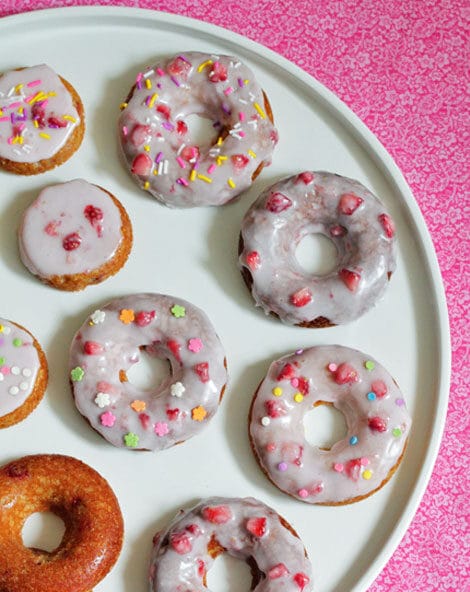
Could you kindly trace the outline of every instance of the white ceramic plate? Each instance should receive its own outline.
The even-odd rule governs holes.
[[[100,592],[146,592],[146,571],[152,536],[179,509],[202,497],[214,495],[255,496],[277,509],[299,531],[313,563],[316,592],[365,591],[382,569],[407,528],[427,484],[438,449],[446,412],[450,361],[448,322],[442,284],[432,244],[413,196],[392,159],[365,126],[331,93],[290,62],[245,38],[207,24],[157,12],[109,8],[71,8],[25,14],[0,20],[0,71],[45,61],[75,85],[82,97],[87,113],[87,134],[81,149],[66,165],[40,176],[25,179],[1,172],[0,233],[1,315],[27,326],[42,343],[50,362],[50,384],[45,398],[37,410],[19,425],[0,432],[1,463],[29,453],[58,452],[78,457],[93,466],[110,481],[120,501],[126,524],[125,544],[119,563],[97,588]],[[263,476],[251,454],[247,438],[246,420],[250,399],[270,360],[298,348],[322,343],[339,343],[369,352],[389,369],[404,391],[414,422],[407,453],[398,474],[380,492],[360,503],[338,508],[308,506],[279,493]],[[231,382],[218,413],[202,435],[164,453],[138,453],[113,448],[92,431],[75,409],[68,387],[67,352],[72,336],[88,314],[113,297],[143,290],[179,295],[202,307],[210,316],[226,348]],[[371,312],[351,325],[323,330],[306,330],[286,327],[256,310],[235,265],[240,218],[259,192],[276,179],[306,169],[328,170],[358,179],[380,196],[398,224],[398,268],[384,300]],[[194,50],[237,55],[251,66],[269,96],[281,138],[272,166],[264,171],[251,190],[236,203],[218,209],[170,210],[138,190],[118,160],[115,128],[120,105],[139,70],[163,54]],[[82,293],[62,293],[44,286],[25,271],[18,257],[15,233],[21,213],[43,186],[80,177],[108,188],[125,204],[134,224],[135,244],[128,263],[117,276]],[[209,581],[214,590],[241,590],[241,571],[222,561]],[[231,582],[222,584],[223,574],[232,574]]]

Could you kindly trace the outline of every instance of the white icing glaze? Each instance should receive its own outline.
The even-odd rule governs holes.
[[[394,237],[394,224],[379,200],[358,181],[330,173],[308,171],[279,181],[263,192],[250,208],[243,219],[241,233],[243,248],[239,258],[240,269],[250,273],[253,280],[251,291],[257,305],[263,308],[266,314],[273,312],[285,323],[298,325],[322,317],[334,324],[347,323],[357,318],[373,307],[384,294],[391,274],[395,268]],[[337,249],[336,269],[325,275],[308,274],[302,269],[295,255],[296,247],[305,236],[316,233],[323,234],[332,240]]]
[[[159,294],[139,294],[116,299],[91,315],[73,338],[70,356],[70,368],[74,397],[78,409],[102,436],[115,446],[137,449],[160,450],[185,440],[201,431],[217,411],[220,397],[227,380],[224,351],[219,339],[205,313],[193,305],[181,299]],[[142,347],[148,354],[169,361],[172,374],[160,384],[148,390],[141,390],[128,381],[121,382],[122,371],[127,372],[131,366],[139,361],[140,353]]]
[[[132,95],[119,120],[119,137],[125,160],[139,185],[168,206],[181,207],[220,205],[231,200],[252,184],[252,175],[261,164],[265,166],[270,165],[273,149],[279,137],[266,112],[263,94],[251,70],[234,57],[190,52],[162,61],[143,73],[139,73]],[[206,144],[197,147],[184,120],[191,115],[198,115],[213,121],[214,137],[208,138]]]
[[[281,524],[279,515],[271,508],[253,498],[238,499],[213,497],[202,501],[190,510],[181,512],[164,531],[155,536],[150,568],[150,592],[209,592],[203,583],[203,578],[213,565],[214,560],[208,552],[208,546],[214,538],[232,556],[241,560],[254,560],[259,570],[265,575],[253,590],[259,592],[308,592],[312,590],[312,569],[301,540]]]
[[[100,188],[83,180],[75,180],[45,188],[25,212],[19,231],[19,243],[21,259],[27,268],[34,274],[44,278],[60,275],[88,273],[112,259],[122,240],[120,211],[108,194]]]
[[[8,320],[0,319],[0,417],[7,415],[22,406],[33,391],[40,366],[39,356],[31,335],[24,330]]]
[[[79,116],[73,104],[72,97],[61,81],[59,77],[48,65],[42,65],[11,71],[0,76],[0,157],[16,162],[31,163],[51,158],[64,146],[74,129],[80,122]]]
[[[249,429],[256,456],[272,482],[281,490],[298,499],[313,504],[351,501],[378,489],[402,455],[409,433],[411,422],[402,394],[390,374],[374,359],[356,350],[341,346],[316,346],[282,358],[272,363],[254,398]],[[348,432],[345,438],[337,442],[328,450],[309,445],[304,436],[303,418],[319,401],[330,403],[344,414]]]

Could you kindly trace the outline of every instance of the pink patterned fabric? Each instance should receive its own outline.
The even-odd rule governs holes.
[[[468,66],[470,62],[470,5],[467,0],[280,0],[131,0],[94,2],[90,0],[0,0],[0,16],[36,9],[75,5],[116,5],[147,8],[189,16],[228,28],[267,46],[297,64],[337,94],[374,132],[392,155],[405,176],[423,212],[434,242],[446,288],[452,334],[453,370],[448,417],[443,442],[431,480],[415,518],[396,552],[371,588],[369,592],[470,592],[470,540],[468,527],[470,496],[468,461],[470,373],[468,369],[470,280],[469,199],[469,157]]]

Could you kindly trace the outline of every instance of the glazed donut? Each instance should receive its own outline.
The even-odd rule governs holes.
[[[263,308],[266,314],[273,314],[286,324],[307,327],[322,327],[346,323],[356,319],[370,309],[383,295],[395,266],[394,240],[395,232],[394,223],[378,199],[358,181],[330,173],[306,171],[300,174],[281,180],[264,191],[250,208],[243,219],[239,245],[239,267],[257,305]],[[330,237],[337,249],[336,269],[325,275],[308,274],[302,269],[295,255],[296,247],[305,236],[317,233]]]
[[[207,592],[207,574],[217,556],[224,552],[248,563],[251,569],[253,580],[251,589],[255,592],[308,592],[312,590],[312,569],[301,541],[291,525],[271,508],[253,498],[242,499],[214,497],[202,501],[189,511],[182,511],[165,530],[155,535],[150,567],[150,591],[155,592],[173,592],[177,590],[190,590],[194,592]]]
[[[85,129],[83,104],[77,92],[70,83],[55,73],[49,66],[43,64],[37,66],[13,70],[0,76],[0,166],[13,173],[24,175],[38,174],[54,168],[69,159],[81,144]]]
[[[226,362],[223,347],[208,318],[200,309],[184,300],[157,294],[139,294],[116,299],[91,315],[74,337],[70,355],[70,377],[76,405],[79,411],[100,434],[113,445],[130,449],[161,450],[179,443],[200,432],[214,415],[222,398],[227,380]],[[132,365],[139,361],[140,350],[170,363],[170,376],[154,388],[143,390],[128,382],[126,373]]]
[[[94,470],[77,459],[67,456],[46,454],[30,456],[11,462],[0,469],[0,590],[4,592],[88,592],[105,577],[116,561],[120,553],[123,535],[123,520],[117,499],[107,482]],[[61,518],[65,525],[65,533],[59,546],[51,552],[24,547],[21,528],[32,513],[51,511]]]
[[[18,234],[20,256],[28,270],[49,285],[58,289],[73,291],[81,290],[89,285],[99,283],[118,272],[128,258],[132,245],[132,227],[125,208],[109,191],[80,179],[46,187],[26,210],[23,216]]]
[[[391,375],[374,359],[356,350],[337,346],[318,346],[296,352],[272,363],[265,378],[256,391],[250,411],[249,432],[253,451],[262,469],[275,486],[287,494],[310,504],[339,505],[360,501],[380,489],[391,477],[402,460],[411,425],[403,396]],[[328,449],[311,446],[304,437],[303,417],[318,404],[332,405],[344,415],[347,427],[347,436]]]
[[[198,206],[221,205],[233,199],[249,186],[264,166],[270,165],[273,150],[278,138],[268,100],[256,81],[252,71],[235,57],[189,52],[163,60],[144,72],[139,73],[123,108],[119,121],[119,138],[125,161],[139,186],[149,192],[167,206],[184,208]],[[197,145],[186,120],[194,114],[213,122],[214,134],[202,145]]]
[[[0,428],[5,428],[20,422],[29,415],[40,402],[45,392],[48,380],[48,367],[45,355],[40,345],[30,332],[20,325],[4,319],[0,319]]]

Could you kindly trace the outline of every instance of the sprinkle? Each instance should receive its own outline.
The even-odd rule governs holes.
[[[367,370],[372,371],[375,367],[375,363],[371,360],[367,360],[364,364],[364,366]]]
[[[153,108],[155,102],[158,98],[158,93],[154,93],[151,97],[149,101],[148,106],[149,108]]]
[[[116,417],[112,412],[108,411],[101,414],[100,419],[101,424],[106,427],[113,427],[115,423],[116,419]]]
[[[157,155],[155,159],[155,163],[158,164],[160,163],[163,158],[163,152],[160,151]]]
[[[335,372],[337,369],[337,365],[334,363],[330,363],[328,366],[328,370],[331,372]]]
[[[15,366],[12,366],[11,369],[11,374],[15,375],[19,375],[20,371],[19,367]]]
[[[366,396],[369,401],[374,401],[376,398],[376,394],[372,391],[368,393],[367,394]]]
[[[32,373],[31,369],[27,368],[24,368],[22,371],[22,375],[25,377],[29,377],[33,374]]]
[[[233,93],[234,91],[233,87],[229,86],[231,87],[228,87],[223,91],[226,96],[227,96]]]
[[[336,463],[333,465],[333,469],[337,472],[342,472],[344,469],[344,465],[341,463]]]
[[[294,396],[294,401],[298,403],[301,403],[303,401],[304,397],[301,392],[297,392]]]
[[[198,177],[201,181],[202,180],[207,183],[212,183],[212,179],[206,176],[201,174],[197,174],[197,179]]]
[[[64,119],[73,123],[76,123],[77,119],[70,115],[65,114],[67,115],[63,115],[63,119]]]
[[[2,366],[0,369],[0,374],[1,372],[2,376],[4,375],[9,375],[10,373],[10,368],[7,366]]]
[[[12,395],[16,395],[20,392],[19,391],[18,387],[14,386],[12,386],[11,388],[10,386],[9,393]]]
[[[282,396],[283,390],[281,387],[277,386],[272,389],[272,392],[274,396],[278,397]]]
[[[300,489],[298,492],[299,497],[304,498],[308,497],[309,493],[308,494],[308,490],[303,488],[304,489]]]
[[[189,185],[188,181],[185,179],[181,177],[176,180],[177,183],[186,187]]]
[[[220,166],[228,159],[228,157],[224,155],[218,155],[216,159],[217,165]]]
[[[150,186],[150,185],[149,181],[145,181],[143,185],[143,189],[146,190],[148,190]]]
[[[206,67],[213,64],[213,62],[212,60],[208,60],[203,62],[199,65],[198,70],[199,73],[203,71],[205,67]]]
[[[285,472],[288,468],[288,466],[286,462],[280,462],[277,466],[278,470],[282,472]]]
[[[219,146],[221,146],[223,143],[223,138],[221,137],[219,137],[216,144]]]
[[[299,349],[295,351],[296,356],[297,355],[301,355],[302,354],[304,350],[303,349]]]
[[[194,181],[196,179],[197,173],[195,169],[192,169],[189,177],[190,181]]]
[[[43,132],[40,132],[39,135],[41,137],[44,139],[50,140],[49,139],[52,137],[48,134]]]
[[[71,375],[71,380],[74,382],[80,382],[83,378],[85,374],[84,370],[79,366],[77,366],[71,370],[70,377]]]
[[[184,160],[179,156],[176,159],[177,162],[182,169],[186,168],[186,164]]]
[[[105,312],[100,310],[96,310],[90,317],[92,324],[100,324],[104,322],[106,316]]]
[[[216,164],[213,163],[208,167],[207,172],[208,174],[212,174],[216,169],[217,168]]]
[[[119,379],[121,383],[128,382],[127,374],[126,374],[125,370],[121,369],[120,368],[119,375]]]
[[[158,67],[156,70],[156,72],[157,72],[159,76],[163,76],[165,74],[164,70]]]
[[[4,379],[4,377],[3,373],[0,372],[0,381],[1,383]]]
[[[94,400],[95,404],[100,408],[104,408],[110,404],[110,398],[109,394],[102,392],[98,392]]]
[[[405,402],[403,398],[397,398],[395,402],[397,406],[401,406],[400,407],[405,405]]]
[[[18,347],[22,346],[23,343],[21,339],[20,338],[16,338],[14,339],[13,339],[12,343],[14,347]]]
[[[169,432],[168,424],[165,422],[157,422],[154,427],[154,431],[155,433],[158,437],[162,437],[168,434]]]
[[[6,359],[4,357],[0,357],[0,365],[1,367],[4,363],[5,364]],[[2,345],[3,343],[3,338],[2,340]]]
[[[149,152],[151,148],[150,147],[149,145],[144,145],[143,147],[144,151]]]
[[[128,134],[128,130],[127,126],[123,126],[122,129],[123,136],[126,137]]]
[[[241,89],[244,85],[244,81],[240,76],[237,80],[238,85]]]
[[[366,480],[370,480],[372,476],[372,471],[368,469],[367,469],[362,473],[362,477]]]
[[[352,445],[356,445],[358,442],[358,437],[356,436],[352,436],[349,441],[349,444]]]
[[[174,304],[170,310],[173,316],[177,318],[181,318],[185,317],[186,313],[186,311],[185,307],[177,304]]]
[[[139,413],[145,411],[146,407],[146,403],[144,401],[138,400],[134,400],[130,405],[131,408],[135,411]]]
[[[392,430],[392,435],[397,438],[401,436],[402,435],[402,431],[401,429],[397,427]]]
[[[20,390],[27,391],[29,387],[29,383],[27,382],[21,382],[19,386]]]
[[[27,82],[27,87],[31,88],[41,84],[41,79],[37,79],[37,80],[32,81],[28,83]]]
[[[135,317],[134,310],[130,309],[122,309],[120,312],[119,316],[119,320],[124,324],[129,324],[134,321]]]
[[[370,462],[368,458],[366,457],[362,457],[360,460],[360,462],[361,466],[365,466],[369,465]]]
[[[119,107],[121,109],[119,110],[124,110],[128,105],[128,103],[126,102],[122,102],[124,103],[121,103]]]
[[[245,120],[246,116],[244,112],[242,111],[240,111],[239,114],[239,118],[240,122],[246,121]]]
[[[162,123],[162,127],[169,131],[172,131],[174,129],[174,125],[167,121],[166,121]]]
[[[207,416],[207,412],[204,407],[201,405],[192,409],[192,419],[196,421],[201,421]]]
[[[176,397],[181,398],[186,390],[184,386],[181,382],[177,382],[173,384],[172,384],[170,388],[170,392],[172,396]]]
[[[267,416],[265,416],[261,418],[261,424],[265,427],[269,426],[271,422],[270,418]]]
[[[266,118],[266,116],[263,110],[257,102],[256,102],[252,105],[254,106],[256,110],[259,114],[262,119]]]
[[[227,180],[227,184],[232,188],[235,188],[236,186],[236,185],[233,180],[234,179],[230,178]]]
[[[6,335],[10,334],[11,330],[11,328],[7,326],[1,325],[0,326],[0,333],[2,333]]]
[[[180,86],[180,82],[173,76],[170,76],[170,78],[174,84],[178,87]]]
[[[201,339],[197,338],[190,338],[188,342],[188,349],[193,352],[196,353],[202,350],[203,346]]]
[[[151,89],[152,88],[152,84],[150,79],[148,78],[146,78],[145,82],[147,89]]]
[[[132,448],[138,447],[137,446],[139,442],[139,436],[134,433],[130,432],[124,435],[124,441],[126,446]]]

